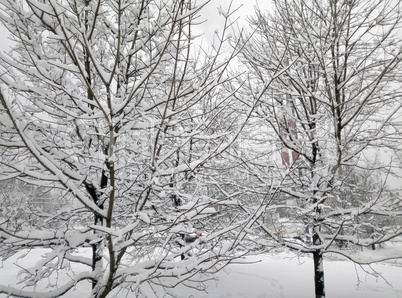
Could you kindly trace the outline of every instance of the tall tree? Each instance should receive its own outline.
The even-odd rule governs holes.
[[[253,192],[263,196],[258,206],[248,210],[261,217],[258,226],[278,243],[294,250],[312,254],[314,260],[315,288],[316,297],[325,297],[323,255],[328,252],[340,253],[356,261],[353,255],[338,249],[334,243],[346,242],[361,246],[367,246],[387,241],[402,233],[395,219],[401,215],[401,198],[391,198],[384,190],[384,183],[373,184],[370,192],[355,195],[357,183],[347,177],[361,168],[374,174],[387,168],[383,165],[370,163],[373,149],[386,148],[396,149],[400,140],[397,134],[398,118],[401,112],[401,92],[398,81],[401,76],[402,43],[400,38],[401,8],[397,1],[323,0],[277,0],[273,14],[265,14],[257,10],[256,16],[251,22],[254,32],[243,52],[242,60],[250,70],[248,74],[251,81],[248,96],[261,101],[252,123],[256,126],[266,124],[261,130],[261,135],[271,132],[277,141],[264,152],[273,151],[274,157],[264,164],[261,160],[264,150],[248,156],[243,156],[243,168],[250,171],[256,182]],[[271,224],[264,224],[261,219],[264,214],[280,212],[288,219],[288,224],[282,225],[274,220]],[[265,83],[274,77],[278,78],[267,88]]]
[[[225,92],[225,84],[231,84],[232,78],[225,72],[235,53],[220,58],[223,39],[209,52],[205,49],[195,52],[193,28],[198,12],[205,5],[189,0],[76,0],[72,1],[62,0],[1,1],[1,20],[10,32],[14,47],[12,53],[0,55],[2,70],[0,78],[2,83],[0,119],[1,180],[15,179],[45,191],[57,208],[51,211],[38,208],[28,210],[38,221],[17,226],[12,225],[8,214],[3,214],[0,223],[2,253],[4,257],[25,248],[45,247],[53,249],[30,270],[23,271],[26,285],[34,285],[45,278],[61,276],[74,263],[80,263],[81,273],[50,285],[45,296],[60,296],[86,280],[92,282],[92,297],[104,297],[122,289],[140,295],[144,285],[167,288],[183,282],[191,286],[199,277],[192,279],[197,272],[208,273],[210,269],[216,270],[231,261],[234,246],[217,246],[222,237],[234,232],[242,223],[233,221],[223,229],[216,229],[187,246],[183,243],[183,235],[195,229],[208,227],[211,220],[218,221],[225,208],[234,209],[223,197],[215,198],[208,196],[198,176],[205,164],[228,148],[237,134],[229,124],[221,123],[218,130],[213,128],[224,113],[230,114],[233,96]],[[0,292],[24,296],[40,295],[32,291],[15,289],[2,284]],[[230,26],[228,11],[222,37]],[[92,255],[85,254],[85,246],[92,249]]]

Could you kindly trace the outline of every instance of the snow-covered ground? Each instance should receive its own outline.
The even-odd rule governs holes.
[[[313,268],[312,259],[307,256],[295,256],[294,254],[282,252],[275,254],[261,254],[250,256],[244,259],[251,264],[233,264],[217,274],[218,281],[209,281],[206,292],[198,292],[181,286],[169,291],[176,297],[246,297],[250,298],[259,297],[314,297],[313,274]],[[370,267],[366,266],[362,268],[349,261],[331,257],[324,263],[327,297],[380,298],[391,298],[402,297],[402,267],[401,260],[375,264]],[[15,256],[1,263],[0,274],[0,284],[16,285],[19,268],[12,264],[27,265],[27,259],[19,259]],[[87,297],[90,287],[89,283],[80,286],[72,293],[62,297]],[[30,253],[28,261],[32,266],[44,251],[36,250]],[[366,272],[371,272],[375,271],[378,276],[374,276]],[[163,292],[159,292],[158,296],[163,297]],[[149,297],[156,297],[150,292]]]
[[[283,253],[278,255],[260,255],[247,258],[251,260],[261,260],[261,262],[250,265],[231,265],[227,274],[219,274],[220,282],[216,285],[211,285],[208,290],[210,297],[314,297],[313,268],[313,260],[308,257],[297,257]],[[326,260],[324,265],[327,297],[359,297],[363,298],[402,297],[402,267],[389,264],[378,264],[370,266],[378,272],[383,276],[377,278],[368,274],[358,266],[349,261],[333,260]],[[196,297],[207,297],[205,293]],[[370,270],[366,266],[365,270]]]

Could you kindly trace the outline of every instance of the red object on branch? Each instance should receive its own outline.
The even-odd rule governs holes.
[[[184,235],[184,241],[187,243],[185,244],[192,243],[197,239],[202,236],[202,233],[200,232],[194,231],[193,233],[187,234]]]

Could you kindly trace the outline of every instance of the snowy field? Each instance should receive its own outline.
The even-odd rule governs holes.
[[[168,291],[175,297],[246,297],[250,298],[265,297],[314,297],[313,276],[313,263],[311,258],[305,256],[299,257],[289,253],[281,253],[277,254],[261,254],[247,257],[246,260],[253,264],[233,264],[217,274],[217,280],[208,282],[206,292],[196,292],[182,286]],[[349,261],[332,258],[326,260],[324,265],[327,297],[358,298],[391,298],[402,297],[402,264],[401,260],[382,263],[361,267]],[[17,280],[18,271],[22,269],[22,265],[33,265],[44,251],[36,250],[29,254],[29,262],[25,259],[19,259],[15,256],[1,263],[0,278],[2,284],[15,285]],[[62,297],[87,297],[90,287],[89,283],[80,286],[72,293]],[[45,291],[45,285],[37,291]],[[151,291],[148,297],[156,297]],[[158,296],[163,297],[164,292],[159,292]],[[128,297],[121,294],[113,297]],[[379,274],[375,277],[367,272]],[[19,265],[14,267],[13,263]]]

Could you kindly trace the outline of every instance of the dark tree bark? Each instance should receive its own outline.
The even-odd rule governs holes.
[[[313,252],[314,267],[314,271],[315,291],[315,297],[317,298],[321,298],[325,297],[325,289],[324,276],[324,272],[323,255],[321,250],[317,250]]]

